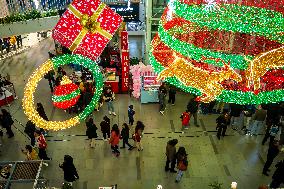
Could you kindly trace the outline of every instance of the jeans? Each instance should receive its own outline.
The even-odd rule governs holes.
[[[261,121],[254,120],[251,126],[250,131],[251,134],[256,135],[259,133],[260,128],[262,128],[262,127],[264,123],[265,122]]]
[[[121,147],[125,148],[125,144],[128,145],[129,148],[133,148],[133,146],[129,144],[128,139],[129,138],[123,138],[123,146]]]
[[[271,165],[272,165],[274,158],[279,154],[275,154],[275,155],[271,157],[272,156],[267,156],[267,159],[263,168],[263,173],[266,173]]]
[[[178,183],[181,179],[183,175],[183,171],[179,170],[178,169],[177,178],[176,176],[176,180]]]
[[[114,145],[116,146],[111,146],[112,152],[117,154],[121,154],[120,153],[118,149],[118,145]]]
[[[165,102],[160,102],[159,112],[160,111],[164,111],[166,107],[166,106]]]
[[[134,118],[129,117],[129,125],[131,125],[131,127],[134,123]]]
[[[107,102],[108,111],[113,112],[114,112],[114,108],[113,103],[114,102],[111,101]]]

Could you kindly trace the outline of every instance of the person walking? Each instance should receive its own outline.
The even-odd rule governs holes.
[[[187,110],[188,110],[190,114],[190,118],[192,115],[194,118],[194,125],[197,127],[199,127],[197,120],[197,113],[199,104],[197,100],[197,98],[195,95],[189,102],[187,106]]]
[[[233,130],[238,130],[241,124],[240,117],[241,117],[241,113],[243,110],[243,106],[238,104],[232,104],[234,103],[230,104],[230,112],[231,122],[230,126],[231,125]]]
[[[128,139],[129,141],[129,128],[127,124],[125,122],[122,126],[121,135],[122,140],[123,138],[123,146],[120,148],[125,148],[125,144],[127,144],[129,148],[128,149],[128,150],[132,150],[134,148],[133,146],[129,144]]]
[[[22,154],[23,152],[26,156],[26,159],[27,161],[32,160],[38,160],[39,158],[37,153],[34,148],[30,145],[26,145],[25,147],[25,151],[23,148],[22,150]]]
[[[162,83],[162,84],[159,88],[158,99],[159,97],[159,112],[163,115],[164,115],[164,111],[166,107],[165,99],[167,94],[167,90],[164,83]]]
[[[259,107],[255,112],[255,113],[252,117],[252,122],[248,132],[249,132],[249,135],[253,136],[253,135],[257,136],[259,133],[259,132],[263,126],[264,124],[264,122],[266,118],[267,111],[265,110],[260,106]]]
[[[270,145],[268,151],[267,155],[267,159],[264,165],[262,173],[263,175],[270,176],[268,175],[270,174],[266,173],[270,171],[269,168],[273,162],[274,158],[278,155],[280,151],[279,148],[279,143],[278,141],[274,141],[272,145]]]
[[[116,116],[116,114],[114,110],[113,102],[115,98],[115,94],[114,93],[111,89],[111,87],[108,87],[105,92],[104,95],[104,97],[103,97],[105,101],[107,104],[108,109],[109,113],[109,115],[114,114],[112,115]]]
[[[175,94],[176,96],[176,91],[175,87],[171,85],[169,88],[169,96],[168,103],[172,103],[170,104],[175,105],[175,101],[176,97]]]
[[[280,134],[279,132],[280,130],[279,123],[277,124],[273,124],[270,129],[269,132],[269,137],[267,138],[270,138],[269,145],[269,146],[273,143],[275,138],[276,138],[276,136]],[[267,139],[265,137],[262,142],[262,145],[264,145]]]
[[[229,111],[224,110],[222,115],[221,115],[216,119],[217,127],[216,126],[217,133],[217,137],[220,141],[221,134],[224,137],[226,133],[227,127],[230,123],[230,116],[228,112]]]
[[[142,151],[143,149],[141,141],[142,136],[145,126],[141,121],[137,121],[137,123],[135,129],[134,137],[135,143],[136,148],[137,146],[138,151]]]
[[[277,168],[274,173],[272,177],[272,181],[270,185],[270,188],[273,189],[280,188],[280,185],[284,183],[284,160],[283,160],[279,162],[278,162],[275,167]]]
[[[110,140],[109,138],[109,142],[111,145],[112,152],[117,158],[120,154],[120,150],[119,152],[118,147],[119,149],[118,144],[119,146],[120,133],[119,128],[117,124],[114,124],[112,128],[111,135]]]
[[[129,126],[130,124],[132,126],[134,123],[134,118],[135,110],[133,109],[133,105],[130,105],[128,109]]]
[[[173,168],[175,168],[176,160],[176,145],[178,142],[178,140],[177,139],[173,139],[169,141],[168,142],[166,148],[166,155],[167,157],[165,169],[166,172],[170,170],[170,172],[174,173],[178,172]],[[169,169],[169,167],[170,163],[171,165]]]
[[[42,104],[41,103],[37,103],[37,111],[40,116],[41,117],[45,120],[48,121],[49,121],[49,120],[46,114]],[[41,128],[40,130],[45,136],[47,134],[47,130],[46,132],[45,130]]]
[[[50,89],[52,93],[54,91],[53,87],[55,86],[55,81],[56,83],[54,76],[55,74],[53,70],[50,71],[43,77],[48,80]]]
[[[14,134],[12,130],[12,126],[14,122],[11,115],[6,109],[2,109],[1,112],[2,110],[1,120],[3,128],[7,129],[6,130],[6,132],[8,136],[8,138],[10,138],[14,137]]]
[[[180,119],[181,117],[182,125],[182,131],[184,129],[188,129],[189,127],[190,118],[190,114],[189,110],[187,110],[181,115]]]
[[[77,171],[73,162],[73,158],[69,155],[65,155],[64,158],[64,162],[58,166],[63,170],[64,174],[64,178],[65,182],[68,182],[72,187],[72,183],[76,180],[79,179],[79,176]]]
[[[37,146],[39,151],[38,150],[38,155],[41,160],[50,160],[50,159],[47,155],[46,151],[47,145],[46,140],[44,136],[41,132],[42,131],[36,130],[35,133],[35,137]]]
[[[87,126],[86,135],[87,135],[90,142],[90,147],[93,148],[95,147],[95,140],[98,136],[97,135],[97,128],[95,124],[94,123],[93,118],[89,118],[88,122],[86,122],[86,128]]]
[[[176,155],[177,159],[177,166],[178,170],[177,175],[175,181],[176,183],[180,182],[181,179],[183,175],[183,172],[187,170],[188,164],[187,155],[186,151],[184,147],[179,147],[178,151]]]
[[[106,116],[104,116],[103,121],[100,123],[101,129],[103,135],[104,141],[107,141],[107,136],[109,140],[110,136],[110,119]]]
[[[35,146],[35,139],[34,132],[36,131],[36,127],[34,123],[33,122],[29,120],[26,124],[24,132],[30,137],[31,141],[31,146]]]
[[[243,131],[244,129],[247,133],[248,131],[249,127],[250,128],[252,120],[252,116],[255,114],[256,110],[256,109],[255,105],[246,105],[244,108],[244,120]]]

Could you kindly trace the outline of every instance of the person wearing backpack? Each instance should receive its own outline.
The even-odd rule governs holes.
[[[107,141],[107,137],[110,138],[110,119],[106,116],[104,116],[103,121],[100,123],[101,129],[103,135],[104,141]]]
[[[182,131],[184,129],[188,129],[189,128],[190,116],[191,118],[190,113],[188,109],[181,115],[180,119],[181,117],[182,125]]]
[[[87,134],[89,141],[90,139],[90,147],[93,148],[95,147],[95,140],[98,136],[97,135],[97,128],[95,124],[94,123],[93,118],[89,118],[88,122],[86,124],[87,129],[86,132],[86,136]]]
[[[129,125],[131,125],[131,127],[134,123],[134,118],[135,110],[133,109],[133,105],[131,105],[128,107],[128,111]]]
[[[186,151],[184,147],[179,147],[178,151],[176,155],[177,159],[177,165],[178,171],[177,176],[175,180],[176,183],[178,183],[181,179],[183,175],[183,172],[187,170],[188,164],[187,155]]]
[[[262,174],[268,176],[270,175],[266,172],[270,171],[269,168],[273,162],[273,161],[275,158],[279,153],[280,152],[279,141],[275,140],[271,146],[270,144],[267,155],[267,159],[263,168]]]

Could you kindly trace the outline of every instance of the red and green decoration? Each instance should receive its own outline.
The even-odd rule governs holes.
[[[247,71],[251,61],[260,54],[282,47],[284,42],[284,1],[266,0],[261,1],[249,0],[236,1],[234,0],[171,0],[162,15],[157,35],[153,38],[150,54],[150,61],[155,71],[159,73],[168,68],[175,59],[177,55],[191,62],[196,67],[209,71],[217,71],[222,69],[224,62],[229,63],[231,67],[242,77],[242,81],[238,82],[230,80],[221,81],[224,91],[215,99],[224,102],[243,104],[252,104],[271,103],[284,101],[284,65],[280,64],[274,67],[268,65],[266,74],[260,78],[261,83],[261,87],[256,90],[253,85],[247,85],[247,79],[248,75]],[[166,81],[186,91],[200,96],[202,94],[200,90],[186,85],[176,76],[166,78]]]
[[[67,109],[71,107],[76,104],[80,97],[80,91],[79,87],[70,80],[69,80],[67,76],[63,76],[62,80],[60,85],[55,87],[54,92],[52,97],[53,105],[58,108],[63,109]]]

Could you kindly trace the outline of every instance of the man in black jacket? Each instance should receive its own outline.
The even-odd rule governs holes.
[[[187,109],[190,113],[190,117],[193,116],[194,118],[194,125],[197,127],[199,127],[197,120],[197,113],[199,104],[197,100],[196,101],[196,96],[194,96],[189,102],[187,106]]]
[[[265,176],[269,176],[267,172],[269,171],[269,168],[273,162],[274,158],[278,155],[280,150],[279,149],[279,143],[278,141],[274,141],[272,145],[270,145],[268,150],[267,159],[263,168],[262,174],[267,175]]]
[[[279,188],[282,183],[284,183],[284,160],[283,160],[279,162],[278,162],[275,167],[277,167],[277,168],[274,173],[272,177],[272,181],[270,185],[270,188],[275,189],[275,188]]]
[[[30,137],[31,141],[31,145],[34,146],[35,144],[35,139],[34,132],[36,131],[36,127],[34,123],[32,121],[28,121],[26,124],[26,126],[24,132]]]

